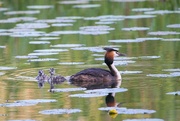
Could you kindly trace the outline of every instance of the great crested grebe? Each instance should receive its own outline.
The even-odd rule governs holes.
[[[110,71],[104,69],[98,68],[90,68],[83,70],[79,72],[74,75],[71,76],[69,80],[71,84],[78,86],[84,87],[88,89],[103,88],[111,87],[112,88],[119,87],[119,86],[121,83],[121,76],[119,72],[115,66],[113,62],[114,62],[115,55],[116,56],[124,56],[124,54],[119,53],[118,50],[112,48],[106,47],[103,49],[106,50],[105,57],[104,56],[104,61],[108,67]]]
[[[50,84],[50,89],[52,89],[54,88],[54,84],[59,84],[63,83],[66,79],[63,77],[59,75],[57,76],[55,76],[55,69],[54,68],[50,68],[49,70],[50,76],[48,79],[48,83]],[[51,91],[52,90],[50,90],[50,91]]]

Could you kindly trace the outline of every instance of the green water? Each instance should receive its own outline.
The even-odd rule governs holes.
[[[147,75],[154,74],[167,74],[175,72],[180,73],[179,71],[163,71],[166,69],[180,69],[180,31],[179,27],[180,15],[180,4],[178,0],[154,1],[130,2],[116,2],[112,0],[106,1],[87,1],[87,4],[97,4],[98,6],[91,8],[75,8],[74,4],[61,4],[65,1],[50,0],[52,1],[19,0],[17,1],[5,0],[0,4],[0,8],[8,8],[8,11],[0,11],[0,20],[6,21],[10,18],[21,17],[34,17],[36,20],[28,21],[34,23],[38,20],[47,19],[54,19],[57,17],[66,17],[77,16],[81,18],[72,20],[76,22],[68,22],[73,26],[54,27],[50,25],[59,22],[46,23],[51,27],[34,30],[47,33],[48,34],[54,31],[79,31],[81,26],[98,26],[95,23],[101,20],[89,20],[88,18],[113,15],[114,16],[122,16],[123,20],[110,21],[114,24],[103,24],[115,30],[107,31],[110,33],[99,35],[71,34],[64,34],[53,36],[60,39],[54,40],[44,40],[49,42],[49,44],[29,44],[46,35],[31,37],[19,37],[11,36],[12,32],[7,31],[18,26],[16,24],[25,23],[29,23],[26,21],[19,21],[12,23],[8,23],[0,21],[0,103],[11,103],[17,100],[40,99],[54,99],[58,102],[46,103],[41,103],[31,106],[9,107],[0,107],[0,120],[41,120],[45,121],[54,120],[103,121],[119,121],[127,119],[135,119],[154,118],[161,119],[165,121],[176,121],[180,120],[180,99],[179,95],[167,95],[168,92],[175,92],[180,90],[179,76],[154,77]],[[65,76],[69,76],[85,68],[95,67],[107,69],[102,60],[104,52],[96,52],[100,49],[80,49],[83,47],[100,47],[103,46],[113,46],[122,52],[127,54],[127,59],[121,60],[117,58],[118,63],[124,61],[125,64],[116,65],[119,71],[126,73],[122,75],[123,82],[120,86],[129,90],[125,92],[116,93],[115,98],[116,102],[120,102],[122,107],[129,109],[142,109],[155,110],[155,113],[145,114],[119,114],[113,118],[105,111],[98,110],[102,107],[106,107],[105,100],[105,96],[90,98],[82,98],[70,97],[68,95],[82,93],[84,91],[48,93],[49,85],[45,84],[45,88],[39,89],[35,79],[39,69],[43,69],[47,75],[49,68],[53,67],[56,69],[56,73]],[[34,50],[51,49],[64,49],[68,50],[57,54],[45,56],[38,56],[38,58],[52,58],[56,61],[35,62],[27,58],[17,58],[17,56],[26,56],[31,53],[35,53]],[[39,111],[51,109],[60,109],[80,109],[81,112],[69,114],[47,115],[39,113]],[[136,8],[153,8],[153,11],[162,10],[167,11],[170,13],[152,14],[147,14],[143,11],[131,11]],[[161,38],[156,40],[149,40],[138,42],[110,42],[110,40],[124,40],[131,39],[135,40],[137,38]],[[24,11],[31,10],[39,11],[39,14],[20,14],[10,15],[5,12],[12,11]],[[78,51],[76,47],[61,47],[53,48],[52,45],[59,44],[81,44]],[[133,27],[147,27],[150,29],[143,31],[123,31],[122,28],[130,28]],[[28,9],[27,7],[33,5],[51,5],[51,8],[45,9]],[[161,35],[150,35],[150,32],[156,32],[159,31],[163,32],[168,31],[175,32],[175,34]],[[64,83],[65,84],[54,86],[57,88],[75,88],[75,86]],[[149,15],[155,17],[145,18],[134,18],[138,15]],[[166,26],[178,23],[177,28],[170,28]],[[140,71],[141,73],[126,74],[127,71]],[[6,69],[2,67],[13,67],[10,69]],[[2,35],[9,32],[9,35]],[[1,31],[1,29],[5,29],[5,32]],[[127,17],[131,15],[132,19]],[[93,55],[98,54],[98,56]]]

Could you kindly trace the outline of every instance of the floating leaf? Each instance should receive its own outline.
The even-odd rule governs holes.
[[[74,5],[73,8],[94,8],[102,6],[99,4],[85,4],[83,5]]]
[[[42,62],[53,61],[57,61],[59,59],[53,58],[41,58],[37,59],[29,59],[28,62]]]
[[[149,28],[147,27],[133,27],[129,28],[122,28],[122,30],[127,31],[140,31],[149,30]]]
[[[44,103],[57,102],[57,100],[53,99],[30,99],[28,100],[18,100],[14,102],[19,103],[36,103],[34,104],[39,103]]]
[[[35,38],[35,40],[44,40],[42,41],[47,40],[59,40],[61,38],[57,37],[38,37],[40,38]]]
[[[153,59],[160,58],[160,56],[141,56],[138,58],[145,59]]]
[[[125,108],[113,107],[101,107],[103,108],[99,108],[99,110],[106,111],[112,110],[113,109],[117,109],[115,110],[119,113],[117,114],[151,114],[157,112],[155,110],[141,109],[129,109]]]
[[[50,42],[48,41],[30,41],[29,44],[50,44]]]
[[[109,40],[109,42],[118,43],[126,43],[139,42],[143,42],[145,40],[135,39],[119,39],[117,40]]]
[[[46,9],[53,8],[55,6],[49,5],[30,5],[32,6],[27,6],[28,9]]]
[[[49,28],[50,26],[48,24],[44,23],[23,23],[19,24],[16,24],[16,28],[25,28],[28,29],[26,28],[32,29],[36,29]]]
[[[176,68],[174,69],[163,69],[163,71],[180,71],[180,68]]]
[[[57,64],[61,65],[81,65],[85,63],[83,62],[61,62]]]
[[[142,71],[120,71],[121,74],[137,74],[142,73]]]
[[[154,8],[136,8],[132,9],[132,11],[137,12],[141,12],[150,11],[154,10]]]
[[[62,88],[60,89],[51,89],[52,92],[66,92],[79,91],[86,90],[86,88]]]
[[[39,52],[37,53],[30,53],[27,55],[32,56],[42,56],[53,55],[60,54],[56,52]]]
[[[168,39],[162,39],[162,41],[180,41],[180,38],[170,38]]]
[[[99,97],[106,96],[108,94],[103,93],[105,94],[96,93],[90,94],[92,93],[89,93],[85,94],[75,94],[69,95],[69,97],[73,97],[86,98]]]
[[[175,91],[177,92],[169,92],[165,94],[174,95],[180,95],[180,91]]]
[[[51,109],[49,110],[44,110],[39,112],[39,113],[47,115],[51,115],[62,114],[68,114],[81,112],[81,110],[79,109]]]
[[[98,89],[88,90],[84,92],[87,93],[93,93],[104,94],[108,95],[108,93],[113,93],[120,92],[124,92],[128,90],[129,89],[123,88],[106,88],[104,89]]]
[[[166,26],[169,28],[180,28],[180,24],[171,24]]]
[[[55,102],[58,100],[50,99],[31,99],[29,100],[19,100],[12,103],[8,103],[0,104],[0,107],[15,107],[24,106],[22,107],[27,106],[31,106],[35,105],[39,103],[44,103]]]
[[[33,56],[29,55],[25,56],[27,55],[23,56],[15,56],[15,58],[20,59],[29,59],[32,58],[30,59],[34,58],[38,58],[38,56]]]
[[[0,70],[13,70],[18,68],[16,67],[12,67],[0,66]]]
[[[148,14],[159,14],[163,15],[164,14],[168,14],[175,13],[175,11],[163,10],[158,10],[156,11],[148,11],[143,13]]]
[[[12,15],[25,14],[39,14],[41,12],[37,10],[30,10],[32,11],[28,10],[30,11],[12,11],[4,12],[5,15]]]
[[[163,119],[151,118],[144,118],[142,119],[126,119],[122,121],[165,121]]]
[[[78,47],[85,46],[82,44],[59,44],[55,45],[51,45],[50,47],[56,47],[65,48]]]
[[[89,0],[67,0],[69,1],[65,0],[58,3],[61,4],[84,4],[89,2]]]
[[[51,53],[64,52],[68,51],[68,49],[43,49],[39,50],[34,50],[34,52],[41,53]]]
[[[170,31],[157,31],[155,32],[150,32],[147,34],[152,35],[160,35],[158,36],[163,35],[173,35],[180,34],[180,32]]]

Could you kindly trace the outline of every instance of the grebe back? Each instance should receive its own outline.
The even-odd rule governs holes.
[[[106,47],[106,48],[103,49],[106,50],[105,57],[104,56],[104,61],[109,68],[109,70],[107,70],[99,68],[90,68],[83,70],[79,72],[74,75],[71,76],[70,79],[71,84],[75,84],[73,85],[84,87],[88,89],[102,88],[106,88],[110,86],[111,88],[118,87],[119,87],[121,80],[121,76],[119,72],[115,66],[113,62],[114,62],[114,57],[117,56],[124,56],[124,54],[119,53],[118,50],[114,50],[116,49]]]

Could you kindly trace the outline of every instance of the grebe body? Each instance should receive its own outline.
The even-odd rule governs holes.
[[[74,85],[84,87],[88,89],[102,88],[106,88],[109,87],[114,88],[119,86],[122,79],[121,80],[121,76],[119,72],[115,66],[113,62],[114,62],[114,57],[117,56],[124,56],[124,54],[121,54],[116,50],[112,48],[104,48],[105,51],[106,49],[106,55],[105,53],[104,61],[109,68],[109,70],[107,70],[99,68],[91,68],[83,70],[70,77],[70,83]]]
[[[54,68],[50,68],[49,70],[50,76],[48,79],[48,83],[50,84],[50,89],[53,89],[54,88],[54,84],[59,84],[63,83],[66,79],[62,76],[58,75],[56,77],[55,73],[55,69]]]

